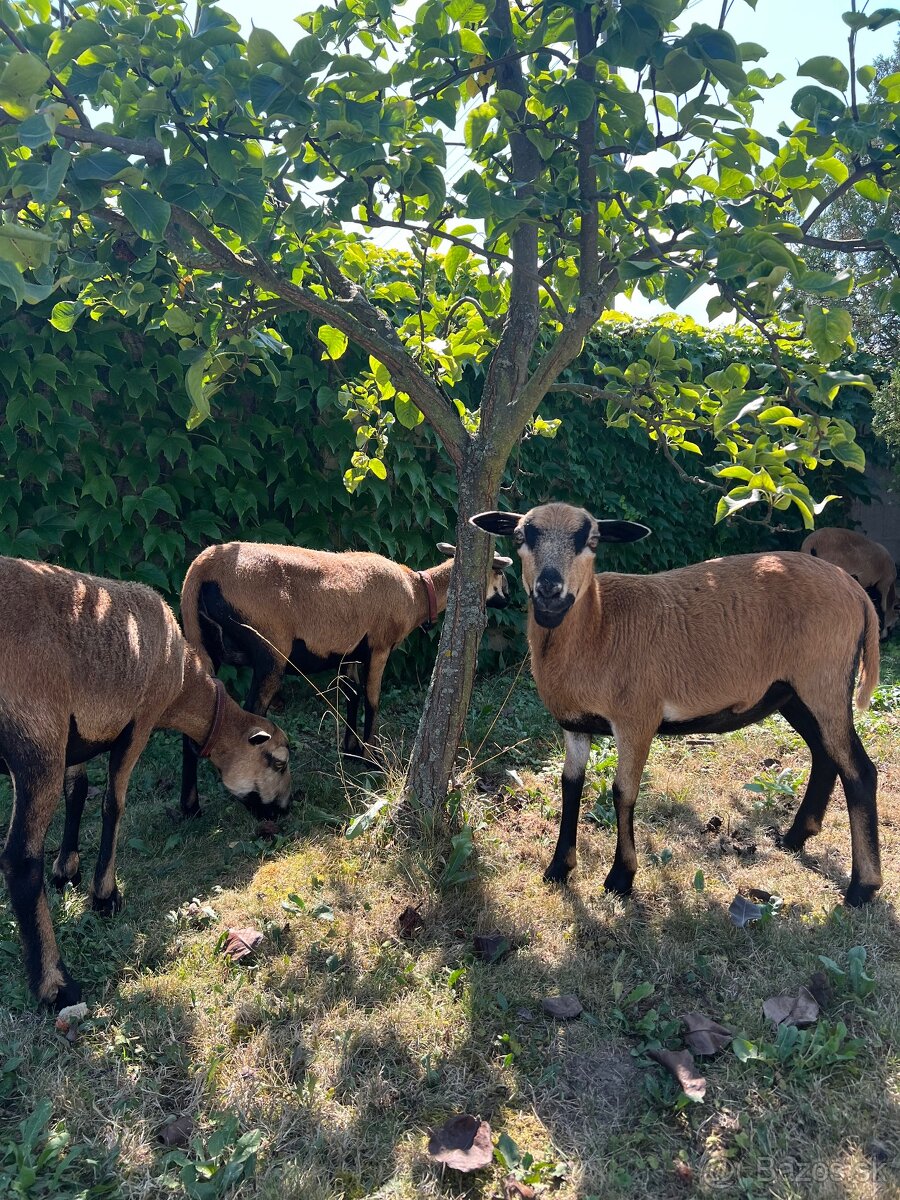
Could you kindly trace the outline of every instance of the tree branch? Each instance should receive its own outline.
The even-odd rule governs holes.
[[[166,237],[175,256],[184,266],[208,270],[217,269],[252,282],[264,291],[279,297],[288,307],[305,312],[341,330],[357,345],[384,363],[398,389],[404,391],[426,416],[452,460],[458,465],[462,462],[468,437],[455,412],[428,377],[409,355],[387,318],[371,304],[360,288],[344,276],[333,262],[321,255],[320,264],[339,300],[328,300],[306,287],[299,286],[278,276],[264,260],[246,258],[232,251],[193,215],[173,204],[171,222]],[[121,228],[130,229],[122,215],[105,206],[91,212],[92,216]],[[207,253],[197,255],[180,235],[181,230]]]

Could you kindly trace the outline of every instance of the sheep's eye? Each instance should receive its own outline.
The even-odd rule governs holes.
[[[283,773],[286,771],[288,764],[287,760],[281,760],[270,754],[267,757],[269,766],[278,773]]]

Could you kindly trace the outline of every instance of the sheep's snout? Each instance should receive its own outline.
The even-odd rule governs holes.
[[[564,581],[560,573],[554,568],[546,568],[540,572],[534,583],[532,593],[532,600],[535,619],[541,627],[552,628],[558,626],[574,602],[574,595],[564,590]]]

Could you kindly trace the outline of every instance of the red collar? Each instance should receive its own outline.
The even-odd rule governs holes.
[[[434,585],[427,571],[417,571],[416,574],[424,586],[427,595],[428,609],[428,616],[427,621],[423,622],[421,627],[426,630],[433,628],[438,614],[437,607],[437,599]]]
[[[209,757],[221,726],[224,709],[225,687],[221,680],[217,676],[214,680],[216,691],[216,703],[212,726],[205,742],[199,753],[200,759]]]

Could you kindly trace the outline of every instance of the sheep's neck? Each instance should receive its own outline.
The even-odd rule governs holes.
[[[533,674],[539,693],[557,717],[563,714],[557,710],[568,707],[568,701],[575,702],[574,692],[578,690],[584,674],[584,654],[587,646],[595,647],[601,627],[602,608],[600,594],[596,579],[576,601],[560,626],[550,629],[540,627],[534,619],[533,610],[529,605],[528,636]]]
[[[204,667],[197,653],[185,646],[184,673],[181,690],[159,720],[160,727],[176,730],[186,735],[200,745],[204,744],[212,726],[216,708],[216,689],[214,681]]]
[[[453,566],[453,559],[451,558],[419,574],[428,576],[434,589],[436,603],[435,608],[435,615],[439,614],[446,610],[449,587]],[[419,610],[422,614],[420,624],[426,623],[429,619],[429,603],[424,584],[420,580],[419,587]]]

